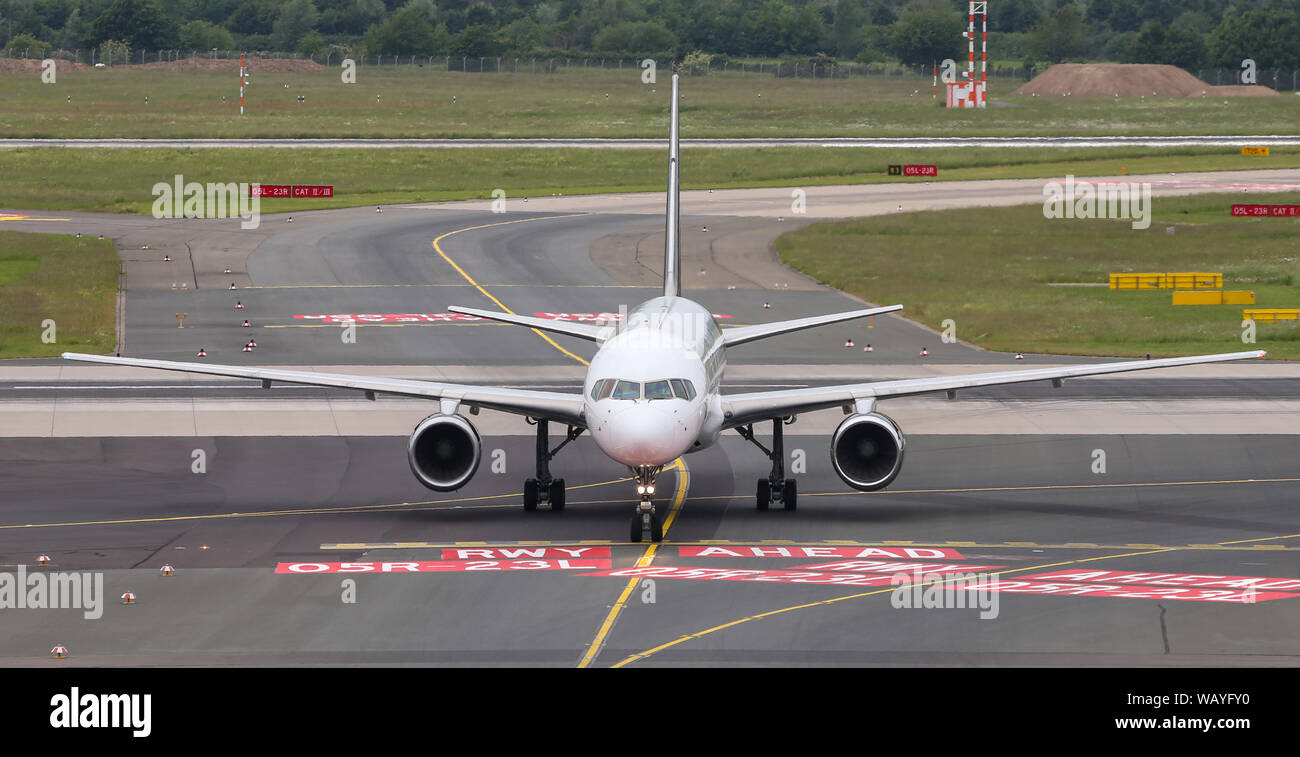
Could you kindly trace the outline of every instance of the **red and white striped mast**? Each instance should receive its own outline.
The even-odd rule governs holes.
[[[968,40],[968,57],[967,84],[973,87],[974,81],[974,19],[977,14],[981,16],[982,37],[981,46],[981,75],[977,107],[985,107],[986,99],[987,41],[987,0],[970,0],[968,8],[968,27],[964,35]]]
[[[241,116],[244,115],[245,76],[245,68],[244,55],[241,51],[240,60],[239,76],[240,84],[240,112]]]

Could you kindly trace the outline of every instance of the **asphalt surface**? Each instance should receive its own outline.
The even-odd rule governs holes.
[[[8,407],[139,408],[90,435],[0,436],[0,572],[50,556],[48,571],[104,571],[103,618],[89,621],[80,610],[5,609],[0,664],[15,665],[840,665],[1297,665],[1300,595],[1231,602],[1130,592],[1129,596],[1090,596],[1101,579],[1064,581],[1065,594],[999,592],[996,618],[971,608],[897,609],[890,585],[786,583],[790,572],[723,581],[717,573],[601,576],[601,570],[691,568],[782,571],[836,561],[825,554],[782,557],[779,549],[881,549],[863,559],[960,565],[1004,579],[1071,568],[1173,574],[1175,584],[1216,575],[1300,579],[1297,434],[1223,430],[1297,394],[1299,381],[1259,363],[1228,374],[1070,381],[1060,391],[1037,385],[992,389],[925,406],[931,419],[966,416],[979,433],[912,425],[902,474],[884,493],[848,491],[831,470],[827,434],[836,412],[799,420],[787,437],[788,473],[799,480],[799,510],[756,512],[753,491],[768,465],[759,451],[734,434],[660,477],[658,505],[669,521],[666,543],[657,548],[626,543],[632,485],[584,436],[559,453],[551,469],[569,485],[566,512],[522,512],[521,484],[532,468],[531,430],[507,416],[479,416],[485,452],[478,475],[463,491],[438,495],[419,486],[406,466],[404,423],[370,434],[295,430],[277,415],[243,383],[139,374],[45,377],[66,367],[32,360],[3,376],[0,397]],[[488,293],[516,312],[595,313],[653,296],[661,219],[609,210],[597,197],[600,213],[512,212],[503,217],[465,206],[347,210],[265,218],[257,232],[238,232],[228,223],[74,216],[90,234],[108,228],[128,262],[125,355],[189,360],[204,345],[212,362],[364,366],[394,375],[428,366],[461,378],[520,385],[577,383],[589,345],[557,337],[569,355],[521,327],[392,322],[357,327],[355,344],[341,339],[342,327],[295,315],[439,313],[451,304],[496,308]],[[739,324],[858,308],[862,303],[785,270],[764,244],[794,221],[731,214],[689,216],[684,240],[687,293]],[[968,366],[1015,366],[1008,356],[950,343],[901,317],[822,329],[736,348],[730,384],[822,383],[867,366],[882,378]],[[1160,413],[1207,407],[1190,433],[1113,432],[1130,399]],[[162,427],[160,406],[182,405],[191,419],[237,404],[239,424],[213,436]],[[342,417],[345,400],[327,390],[285,389],[266,393]],[[1006,419],[1062,408],[1079,424],[1026,432]],[[455,549],[609,549],[609,556],[560,563],[556,552],[454,553]],[[376,573],[312,575],[318,564],[372,562]],[[764,557],[711,557],[689,548],[768,548]],[[56,664],[46,656],[56,642],[72,655]],[[441,563],[439,572],[407,573],[411,564]],[[241,352],[245,334],[256,334],[257,350]],[[130,607],[115,599],[128,590],[138,595]],[[902,549],[949,549],[942,557]],[[918,368],[918,346],[931,353]]]
[[[358,139],[0,139],[0,148],[54,147],[140,149],[167,148],[279,148],[406,149],[507,147],[617,149],[666,149],[667,139],[613,139],[591,138],[555,139]],[[1187,135],[1183,136],[1117,136],[1005,137],[843,138],[789,138],[681,139],[682,147],[740,148],[761,147],[833,146],[872,148],[1053,147],[1134,146],[1150,147],[1202,145],[1223,146],[1279,146],[1300,144],[1299,135],[1227,135],[1217,136]]]
[[[762,457],[738,437],[688,459],[689,491],[657,553],[625,542],[629,482],[583,438],[552,464],[571,486],[567,511],[523,513],[517,488],[532,440],[521,437],[486,440],[505,454],[506,474],[482,473],[461,493],[433,496],[409,477],[402,438],[260,438],[2,440],[0,564],[28,563],[43,551],[53,562],[45,571],[104,571],[107,602],[102,618],[87,621],[78,610],[7,610],[0,659],[5,665],[49,665],[44,655],[55,642],[69,647],[74,665],[376,664],[503,665],[610,666],[640,655],[632,665],[1295,665],[1300,602],[1294,599],[1239,603],[1002,594],[996,618],[980,619],[977,609],[900,609],[878,589],[664,578],[642,583],[618,606],[629,578],[579,575],[593,570],[499,570],[487,559],[465,573],[277,575],[278,563],[441,561],[444,548],[610,547],[612,569],[642,565],[777,570],[836,561],[823,557],[686,557],[681,546],[780,547],[870,545],[892,550],[932,544],[961,553],[957,564],[1003,566],[1003,579],[1067,568],[1297,578],[1296,545],[1277,537],[1300,532],[1295,501],[1295,437],[992,436],[911,437],[906,468],[889,492],[847,493],[830,471],[822,439],[810,438],[799,512],[755,511],[752,482],[766,471]],[[1107,473],[1091,473],[1093,449],[1109,450]],[[191,473],[191,447],[207,452],[207,473]],[[590,649],[613,607],[621,607],[612,630]],[[355,578],[356,604],[342,602],[347,577]],[[675,491],[677,474],[663,475],[662,491]],[[115,598],[129,590],[137,604],[123,607]],[[734,626],[656,648],[737,620]],[[157,574],[164,563],[177,569],[170,579]]]

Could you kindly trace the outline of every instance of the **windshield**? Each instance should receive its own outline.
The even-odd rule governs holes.
[[[611,379],[601,379],[593,383],[590,393],[592,399],[598,401],[611,398],[618,400],[637,400],[643,398],[649,400],[670,400],[674,399],[693,400],[697,395],[692,381],[684,379],[666,379],[650,381],[643,384],[635,381]]]
[[[614,399],[625,400],[634,400],[640,398],[640,384],[636,382],[624,380],[618,380],[612,395]]]

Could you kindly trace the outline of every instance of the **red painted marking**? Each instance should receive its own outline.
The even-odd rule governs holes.
[[[817,570],[844,571],[862,573],[888,573],[892,574],[905,573],[927,574],[940,573],[966,573],[999,569],[1006,566],[994,565],[974,565],[885,561],[856,560],[799,566],[795,566],[800,569]]]
[[[278,563],[276,574],[368,573],[414,573],[531,570],[597,570],[610,568],[611,562],[607,559],[519,559],[511,560],[398,561],[384,562],[316,563]]]
[[[889,586],[893,576],[868,576],[850,573],[834,573],[809,571],[675,567],[664,566],[652,567],[611,570],[579,574],[586,576],[677,578],[683,579],[786,583],[795,584],[829,584],[839,586]]]
[[[295,319],[322,321],[328,323],[344,323],[349,321],[357,323],[482,321],[487,320],[477,316],[455,313],[354,313],[352,314],[302,314],[294,315]],[[614,321],[620,318],[620,314],[588,313],[536,313],[536,317],[560,321],[578,321],[582,322],[606,320]],[[723,314],[715,314],[714,318],[729,319],[734,316]]]
[[[1027,579],[1049,579],[1060,581],[1125,584],[1138,584],[1156,586],[1186,586],[1210,588],[1276,590],[1300,591],[1300,579],[1220,575],[1094,570],[1080,570],[1076,569],[1049,572],[1022,576]]]
[[[992,582],[976,582],[959,587],[969,591],[982,591],[995,590],[1000,593],[1014,593],[1144,599],[1171,599],[1193,601],[1247,603],[1299,597],[1300,594],[1249,590],[1216,589],[1189,587],[1159,587],[1125,586],[1107,584],[1061,583],[1014,580],[999,580],[995,586]]]
[[[590,547],[545,547],[483,548],[447,548],[442,550],[442,560],[507,560],[527,558],[533,559],[548,558],[588,559],[593,558],[611,558],[611,551],[609,547],[588,546]]]
[[[937,176],[937,165],[919,165],[912,164],[903,166],[903,176]]]
[[[330,323],[342,323],[350,321],[359,323],[384,322],[441,322],[464,321],[483,321],[482,317],[455,313],[409,313],[407,314],[349,314],[295,315],[294,319],[318,320]]]
[[[294,185],[292,188],[292,196],[296,198],[332,198],[334,194],[332,185]]]
[[[624,315],[620,313],[575,313],[553,312],[535,312],[534,316],[551,320],[584,322],[593,321],[621,321]],[[734,316],[723,314],[712,314],[715,319],[729,319]]]
[[[263,184],[249,186],[250,197],[289,197],[291,193],[291,185],[276,185]]]
[[[678,554],[682,557],[755,557],[804,558],[866,558],[915,559],[964,559],[957,550],[947,548],[897,547],[763,546],[681,546]]]

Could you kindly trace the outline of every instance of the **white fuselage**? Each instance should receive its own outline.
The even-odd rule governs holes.
[[[604,341],[590,365],[584,385],[585,418],[597,446],[611,459],[632,467],[667,465],[683,454],[710,446],[719,436],[722,420],[719,390],[726,359],[722,334],[709,311],[697,303],[681,297],[657,297],[631,311],[610,338]]]

